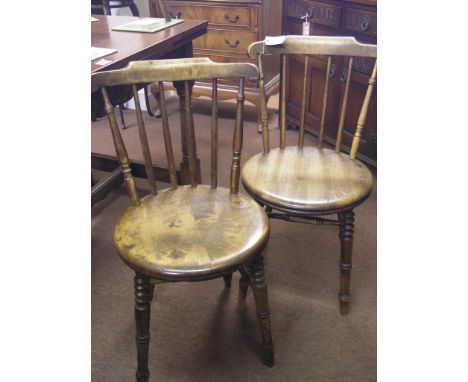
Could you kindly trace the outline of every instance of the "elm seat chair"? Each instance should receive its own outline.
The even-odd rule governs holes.
[[[130,196],[131,204],[116,223],[114,234],[114,244],[122,260],[134,271],[136,334],[138,365],[136,375],[137,381],[149,381],[148,360],[150,308],[155,283],[162,280],[167,282],[188,281],[200,281],[224,277],[226,287],[230,286],[233,271],[241,272],[239,297],[244,299],[249,285],[253,291],[262,339],[262,353],[263,363],[271,367],[274,362],[266,282],[261,252],[267,243],[270,228],[268,217],[262,208],[250,197],[239,194],[240,174],[240,162],[243,132],[244,79],[257,79],[258,69],[254,64],[215,63],[207,58],[191,58],[167,60],[133,62],[123,69],[92,74],[92,91],[101,89],[116,151]],[[135,96],[138,127],[151,193],[141,198],[138,194],[125,147],[108,94],[109,87],[121,85],[131,85],[135,94],[138,84],[144,84],[158,82],[162,119],[162,133],[170,178],[170,188],[157,190],[146,132],[138,99]],[[211,79],[213,87],[211,129],[211,182],[207,185],[196,184],[195,141],[190,92],[190,82],[200,79]],[[230,172],[230,188],[217,187],[218,128],[217,115],[217,78],[239,78],[236,117],[233,136],[233,154]],[[184,85],[185,99],[180,119],[186,122],[188,155],[191,185],[177,186],[174,157],[164,95],[163,81],[175,81]]]
[[[264,95],[262,60],[265,54],[281,54],[280,93],[280,141],[279,148],[270,149],[267,112],[265,98],[262,97],[261,114],[263,141],[263,152],[249,159],[243,166],[241,177],[243,185],[247,192],[265,208],[270,218],[314,224],[331,224],[339,226],[339,236],[341,244],[340,279],[339,303],[341,315],[349,314],[350,292],[350,283],[354,226],[354,208],[364,202],[373,189],[373,176],[370,170],[355,158],[358,148],[376,78],[376,61],[368,82],[368,86],[358,120],[349,155],[341,152],[341,146],[352,68],[353,56],[377,58],[377,45],[360,44],[352,37],[294,36],[286,36],[282,45],[268,46],[262,41],[251,44],[248,51],[251,58],[257,57],[259,69],[259,83],[261,96]],[[308,70],[309,59],[316,55],[327,56],[327,68],[322,105],[322,116],[317,147],[304,147],[304,125],[306,109],[306,93],[311,80]],[[331,62],[333,56],[349,56],[347,77],[334,150],[323,147],[324,129]],[[294,146],[286,146],[286,58],[288,54],[305,55],[303,88],[297,90],[302,96],[298,144]],[[337,213],[338,220],[322,217]]]

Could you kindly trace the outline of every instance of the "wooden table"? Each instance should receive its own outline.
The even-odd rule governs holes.
[[[95,47],[116,49],[118,51],[103,58],[112,62],[102,66],[96,64],[101,58],[91,61],[91,73],[107,70],[112,70],[125,67],[130,61],[141,60],[179,58],[193,57],[192,40],[207,32],[207,21],[195,20],[188,20],[181,23],[155,33],[148,33],[113,31],[111,28],[134,20],[138,17],[116,16],[104,16],[94,15],[99,21],[91,23],[91,45]],[[118,162],[115,157],[92,153],[92,169],[110,171],[111,175],[92,186],[92,204],[104,198],[108,192],[123,182]],[[178,181],[182,183],[188,183],[188,155],[185,144],[183,144],[181,169],[178,173]],[[131,161],[131,166],[134,176],[141,177],[147,177],[143,162]],[[156,178],[162,181],[169,181],[167,169],[154,166]],[[185,95],[183,85],[174,84],[180,99],[180,105],[184,105],[184,99]],[[185,126],[181,125],[182,135],[182,140],[185,140]]]

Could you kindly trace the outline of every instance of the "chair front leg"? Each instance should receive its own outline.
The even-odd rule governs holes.
[[[145,275],[136,272],[134,280],[135,306],[136,337],[137,353],[137,360],[138,364],[136,374],[136,378],[137,382],[148,382],[149,378],[148,360],[150,333],[149,335],[150,312],[150,304],[152,296],[152,289],[153,287],[150,282],[150,278]]]
[[[263,258],[259,253],[252,261],[252,276],[251,285],[255,300],[258,320],[260,326],[262,338],[262,360],[265,365],[271,367],[274,365],[274,358],[273,345],[271,333],[270,314],[268,299],[267,285],[265,280]]]
[[[354,213],[351,209],[351,211],[342,212],[338,214],[339,224],[340,222],[339,231],[339,236],[341,244],[340,278],[340,291],[339,296],[340,310],[340,314],[344,316],[349,315],[350,291],[350,283],[352,263],[352,250],[353,244],[354,222]]]

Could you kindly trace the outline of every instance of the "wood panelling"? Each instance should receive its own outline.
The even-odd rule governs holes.
[[[306,0],[284,0],[283,11],[283,34],[290,35],[302,35],[302,22],[300,18],[306,14],[310,15],[310,35],[353,36],[359,41],[367,43],[376,43],[377,35],[377,9],[375,0],[323,0],[319,2]],[[343,151],[349,151],[356,126],[359,111],[362,104],[367,87],[367,83],[375,61],[374,59],[356,57],[353,62],[348,105],[343,136]],[[338,128],[339,106],[342,101],[347,73],[348,61],[340,58],[333,58],[329,84],[329,94],[325,130],[325,141],[334,145]],[[320,124],[320,112],[323,102],[322,96],[324,88],[326,69],[326,57],[311,59],[309,65],[311,79],[308,85],[307,100],[308,108],[305,119],[306,131],[317,135]],[[287,126],[298,126],[300,118],[301,94],[304,66],[303,59],[298,56],[290,56],[287,65]],[[377,92],[374,92],[371,102],[366,125],[363,132],[358,158],[376,167],[377,155]]]
[[[224,62],[255,62],[248,58],[247,49],[252,42],[263,40],[266,35],[273,36],[282,34],[282,0],[198,0],[194,1],[180,0],[166,0],[167,6],[172,16],[186,20],[195,19],[203,19],[208,21],[208,33],[193,42],[193,55],[199,57],[210,57],[213,61]],[[279,81],[279,57],[268,57],[265,61],[265,85],[267,98],[278,91]],[[245,98],[260,108],[260,104],[258,86],[256,82],[246,81]],[[234,98],[236,94],[233,90],[232,81],[220,80],[218,92],[220,99]],[[210,83],[196,82],[193,91],[193,95],[209,95]],[[152,17],[162,14],[158,11],[157,0],[149,0]]]

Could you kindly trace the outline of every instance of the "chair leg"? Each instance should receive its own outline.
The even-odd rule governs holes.
[[[232,273],[229,274],[225,276],[223,276],[224,281],[225,283],[225,287],[229,288],[231,287],[232,277]]]
[[[149,378],[148,360],[149,344],[150,336],[149,332],[150,312],[151,285],[150,278],[137,272],[134,279],[135,307],[136,336],[137,354],[137,361],[136,382],[148,382]]]
[[[265,365],[271,367],[274,365],[274,358],[273,345],[271,333],[270,314],[268,299],[267,286],[264,275],[263,257],[261,255],[257,255],[252,262],[252,280],[251,284],[255,300],[258,320],[260,326],[262,338],[262,360]]]
[[[118,108],[119,110],[122,125],[122,129],[126,129],[128,127],[126,127],[124,118],[123,111],[124,106],[123,103],[120,103]]]
[[[344,316],[349,315],[350,293],[350,283],[352,263],[352,251],[354,227],[354,213],[352,210],[344,212],[338,214],[339,224],[340,222],[339,231],[339,236],[341,244],[340,278],[340,291],[339,296],[340,310],[340,314]]]
[[[245,301],[247,294],[249,285],[250,281],[249,283],[250,278],[248,274],[245,270],[241,268],[240,270],[241,276],[239,280],[239,300]]]

